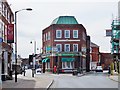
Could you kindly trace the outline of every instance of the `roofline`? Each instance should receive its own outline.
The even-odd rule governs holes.
[[[90,42],[90,47],[92,47],[92,46],[95,47],[101,47],[96,44],[92,42]],[[91,45],[91,43],[92,43],[92,44]],[[93,45],[94,45],[95,46],[93,46]]]
[[[86,30],[84,26],[81,24],[52,24],[42,30],[43,31],[52,26],[57,25],[80,25]]]

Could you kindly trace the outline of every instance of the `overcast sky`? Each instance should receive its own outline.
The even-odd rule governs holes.
[[[79,24],[83,24],[86,29],[87,33],[87,35],[90,35],[91,37],[91,41],[95,43],[99,46],[100,46],[100,52],[110,52],[111,45],[110,42],[110,37],[105,37],[105,30],[111,28],[111,25],[112,19],[117,17],[118,9],[118,1],[120,0],[40,0],[42,1],[38,0],[7,0],[8,2],[11,6],[13,12],[14,12],[21,9],[27,8],[29,7],[33,9],[32,11],[22,11],[17,13],[17,17],[18,43],[18,54],[22,56],[23,57],[28,57],[28,55],[33,53],[33,45],[35,44],[30,44],[30,41],[35,41],[37,42],[37,46],[39,49],[42,48],[42,30],[50,25],[53,20],[59,16],[66,16],[64,15],[71,16],[75,16]],[[39,50],[38,50],[37,53],[41,51]]]

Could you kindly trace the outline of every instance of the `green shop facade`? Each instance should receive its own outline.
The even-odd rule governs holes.
[[[43,66],[44,67],[46,71],[50,71],[54,73],[53,68],[54,70],[54,66],[56,66],[59,73],[66,73],[64,72],[68,73],[73,72],[73,70],[81,71],[82,72],[86,71],[86,56],[81,54],[82,53],[58,53],[53,56],[51,55],[47,56],[42,60]]]

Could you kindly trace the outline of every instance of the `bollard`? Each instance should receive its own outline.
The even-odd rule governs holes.
[[[34,67],[32,70],[32,77],[34,77]]]
[[[24,77],[25,75],[25,65],[24,67]]]

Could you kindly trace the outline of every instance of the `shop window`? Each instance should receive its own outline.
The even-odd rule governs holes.
[[[65,44],[65,52],[70,52],[70,44]]]
[[[66,68],[65,62],[62,62],[62,68]]]
[[[67,64],[67,68],[70,68],[71,66],[71,64],[70,66],[71,62],[66,62]]]
[[[74,52],[78,52],[78,44],[73,44],[73,50]]]
[[[48,40],[48,36],[46,32],[46,42]]]
[[[73,30],[73,38],[78,38],[78,30]]]
[[[56,44],[57,50],[59,52],[63,51],[62,50],[62,45],[60,44]]]
[[[65,34],[64,32],[65,38],[70,38],[70,30],[65,30]]]
[[[46,69],[50,69],[50,62],[46,62]]]
[[[74,67],[74,62],[62,62],[62,69],[73,69]]]
[[[56,38],[61,38],[62,34],[62,31],[60,30],[56,30]]]
[[[48,32],[48,40],[50,40],[50,32]]]

